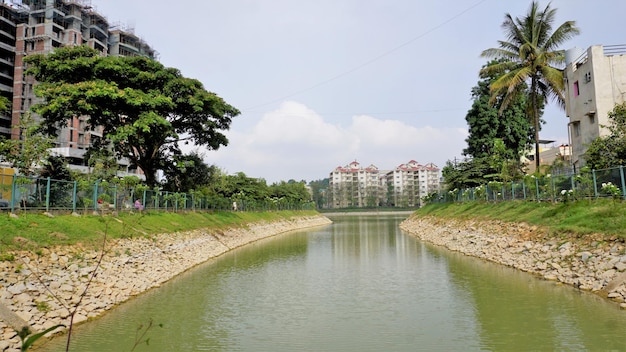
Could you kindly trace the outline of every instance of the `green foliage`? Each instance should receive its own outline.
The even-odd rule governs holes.
[[[606,182],[608,183],[602,183],[601,188],[601,192],[606,195],[610,196],[613,200],[620,200],[622,197],[622,193],[620,189],[615,185],[610,182]]]
[[[496,141],[503,143],[503,150],[498,150],[506,160],[518,160],[532,140],[532,127],[526,115],[525,108],[526,104],[525,85],[521,86],[519,92],[505,108],[501,109],[501,101],[491,104],[490,84],[499,77],[493,74],[483,73],[479,82],[472,90],[473,105],[465,117],[469,128],[469,133],[466,140],[468,147],[463,150],[463,154],[475,158],[486,158],[492,156],[496,150]],[[493,61],[488,64],[495,64],[499,61]]]
[[[29,67],[27,73],[33,75],[39,83],[34,92],[46,102],[34,105],[33,110],[43,118],[42,130],[49,134],[55,133],[58,127],[63,126],[74,116],[87,116],[87,127],[93,129],[102,129],[103,139],[92,146],[97,149],[111,145],[117,157],[126,157],[134,165],[141,168],[146,176],[146,183],[151,187],[157,185],[156,172],[165,168],[175,155],[180,155],[179,142],[191,142],[209,149],[217,149],[229,142],[223,132],[229,128],[233,117],[238,115],[239,111],[225,102],[215,94],[205,90],[200,81],[183,77],[178,70],[165,67],[157,61],[142,57],[100,56],[98,52],[85,46],[59,48],[47,55],[35,54],[24,59]]]
[[[327,193],[329,188],[329,178],[324,178],[326,179],[312,181],[308,183],[311,189],[312,198],[315,203],[317,208],[320,209],[326,206],[328,201]]]
[[[38,340],[43,337],[48,333],[60,328],[66,327],[62,324],[58,324],[47,329],[39,333],[33,334],[29,328],[25,327],[20,331],[18,331],[18,335],[22,342],[21,347],[21,351],[27,351],[32,345],[34,343]]]
[[[94,148],[89,148],[83,157],[87,160],[87,164],[89,167],[89,173],[87,174],[87,178],[93,181],[98,180],[111,180],[116,177],[119,167],[117,160],[112,151],[104,146],[102,146],[97,141],[94,145],[99,147],[98,149]]]
[[[11,103],[10,99],[4,96],[1,96],[0,94],[0,112],[8,112],[10,111]]]
[[[535,146],[535,157],[536,169],[539,170],[539,135],[542,111],[549,98],[554,99],[560,106],[564,106],[564,82],[561,67],[565,59],[563,51],[557,47],[580,32],[573,21],[565,22],[557,27],[553,27],[557,11],[548,5],[541,11],[537,2],[533,1],[527,14],[520,18],[513,18],[510,14],[506,14],[502,26],[508,41],[500,41],[500,48],[491,48],[483,51],[482,56],[486,57],[504,59],[490,64],[481,70],[482,75],[494,75],[498,77],[490,86],[491,98],[489,102],[493,104],[500,103],[500,112],[509,106],[519,94],[521,85],[528,85],[527,113],[533,127]]]
[[[38,131],[39,126],[32,118],[30,114],[22,117],[18,126],[13,126],[20,130],[20,139],[8,139],[0,141],[0,156],[19,170],[20,174],[27,176],[31,176],[35,174],[39,163],[49,157],[49,148],[53,147],[52,139],[43,135]]]
[[[626,102],[615,106],[613,110],[608,115],[610,123],[608,127],[610,132],[609,136],[596,138],[588,147],[584,155],[587,166],[593,169],[602,169],[619,166],[626,165]]]
[[[446,189],[450,190],[455,188],[460,189],[475,187],[483,184],[487,182],[485,175],[489,175],[497,172],[490,165],[490,161],[485,158],[475,158],[458,162],[447,161],[446,165],[442,169],[442,176],[445,183]]]
[[[173,163],[166,166],[164,170],[164,174],[166,181],[163,186],[163,190],[168,191],[191,190],[195,190],[209,186],[215,183],[221,171],[215,166],[210,166],[205,163],[202,155],[197,152],[193,152],[185,155],[178,155],[173,157]]]

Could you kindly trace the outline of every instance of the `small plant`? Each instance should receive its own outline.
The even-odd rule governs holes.
[[[36,307],[38,311],[45,313],[50,311],[50,306],[47,302],[43,301],[36,301]]]
[[[474,191],[475,193],[475,198],[480,200],[484,200],[486,196],[486,189],[484,185],[479,185],[481,186],[477,186]]]
[[[0,257],[0,261],[4,261],[13,262],[15,261],[15,257],[14,254],[10,253],[6,253],[8,254],[1,254]]]
[[[617,200],[621,199],[622,195],[621,190],[615,185],[610,182],[606,182],[608,183],[602,183],[602,185],[601,189],[603,194],[610,196],[615,200]]]
[[[456,200],[457,199],[457,195],[459,192],[460,191],[456,188],[453,189],[447,192],[452,200]]]
[[[62,328],[66,326],[62,324],[58,324],[47,329],[39,333],[33,334],[28,326],[23,327],[19,332],[18,330],[18,335],[22,342],[20,351],[27,351],[32,345],[34,343],[39,339],[44,336],[48,333],[57,329],[58,328]]]
[[[561,190],[561,200],[563,203],[567,203],[571,201],[575,200],[574,193],[574,191],[570,189],[571,190]]]

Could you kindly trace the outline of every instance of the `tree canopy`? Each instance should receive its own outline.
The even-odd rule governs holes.
[[[556,10],[547,5],[544,11],[540,10],[537,2],[533,1],[527,14],[520,18],[513,18],[510,14],[506,14],[502,26],[508,41],[499,41],[499,47],[488,49],[482,52],[482,56],[492,58],[500,58],[505,59],[486,66],[481,72],[487,74],[496,74],[500,75],[498,79],[491,83],[492,104],[501,101],[500,110],[506,109],[518,94],[520,86],[528,84],[528,104],[526,109],[534,130],[536,170],[539,170],[539,138],[540,122],[543,106],[551,99],[562,107],[564,106],[564,82],[562,70],[564,59],[564,51],[557,48],[562,44],[580,32],[573,21],[566,21],[557,28],[553,27],[555,20]]]
[[[526,102],[525,87],[521,86],[519,92],[505,108],[501,109],[501,101],[490,104],[491,95],[489,86],[499,77],[491,73],[483,72],[477,85],[473,87],[471,93],[473,101],[472,106],[465,117],[470,131],[466,140],[468,146],[463,151],[463,155],[475,158],[481,158],[488,157],[494,154],[495,140],[499,139],[505,144],[505,158],[512,160],[518,160],[532,141],[532,127],[527,118],[525,110]],[[487,65],[497,63],[492,61]]]
[[[156,173],[174,162],[172,157],[182,154],[178,143],[183,142],[214,149],[227,145],[228,141],[223,132],[229,128],[233,117],[238,115],[239,111],[214,93],[207,91],[200,81],[184,77],[177,69],[165,67],[159,62],[143,57],[100,56],[98,52],[85,46],[59,48],[47,55],[39,54],[28,56],[25,60],[28,65],[27,74],[32,74],[39,83],[34,92],[45,100],[33,107],[33,111],[42,116],[42,130],[53,135],[73,117],[83,116],[89,129],[103,128],[103,140],[92,140],[92,148],[112,147],[117,157],[124,157],[143,170],[148,186],[157,185]]]

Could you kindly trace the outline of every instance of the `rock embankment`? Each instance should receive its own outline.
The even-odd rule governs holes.
[[[626,245],[622,239],[614,238],[607,239],[602,236],[589,236],[582,238],[548,236],[546,232],[535,226],[494,221],[456,220],[413,216],[401,223],[401,229],[424,241],[472,256],[513,267],[542,277],[547,280],[557,281],[574,286],[580,289],[597,293],[619,303],[622,308],[626,310]]]
[[[79,304],[74,319],[75,324],[96,316],[137,294],[158,286],[188,269],[237,247],[268,237],[293,230],[329,224],[330,220],[323,216],[309,216],[274,222],[256,223],[243,227],[219,231],[194,230],[185,232],[111,241],[107,242],[104,257],[99,250],[87,250],[77,247],[61,247],[43,250],[39,253],[18,253],[15,260],[0,262],[0,308],[7,308],[29,324],[33,331],[42,331],[57,324],[69,324],[70,311]],[[0,351],[19,351],[19,340],[14,329],[0,316]],[[87,290],[86,286],[94,271],[96,274]],[[96,267],[101,257],[101,263],[96,271]]]

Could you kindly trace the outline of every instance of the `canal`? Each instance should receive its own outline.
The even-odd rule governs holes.
[[[566,350],[626,350],[626,313],[615,304],[588,293],[539,279],[529,274],[455,253],[420,242],[399,230],[398,225],[407,215],[335,215],[332,225],[285,234],[250,244],[188,271],[159,288],[140,295],[94,321],[77,327],[71,343],[71,351],[175,351],[339,351]],[[63,337],[47,342],[42,351],[62,351],[65,341]]]

